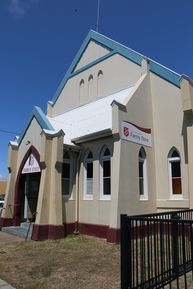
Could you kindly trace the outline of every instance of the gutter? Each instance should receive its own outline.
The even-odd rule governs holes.
[[[105,129],[101,131],[85,135],[81,137],[75,138],[71,140],[73,143],[78,144],[83,142],[88,141],[95,139],[101,138],[103,137],[112,135],[112,131],[109,127],[108,129]]]

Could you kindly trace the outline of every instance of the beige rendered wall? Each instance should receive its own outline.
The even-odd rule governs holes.
[[[40,183],[38,200],[37,209],[36,224],[43,224],[62,225],[63,222],[62,217],[62,205],[61,182],[62,167],[63,151],[63,134],[59,132],[58,134],[54,135],[50,135],[42,131],[41,138],[41,154],[40,161],[43,166],[41,173],[41,179]]]
[[[120,168],[119,173],[119,184],[117,202],[118,207],[117,209],[117,213],[111,220],[111,227],[115,228],[120,226],[120,214],[124,214],[133,215],[152,212],[156,212],[156,197],[155,193],[156,189],[155,177],[154,140],[154,132],[152,114],[152,104],[149,73],[148,75],[143,75],[134,88],[132,96],[126,106],[126,111],[118,110],[119,120],[119,126],[122,121],[128,121],[144,128],[150,128],[152,131],[152,147],[142,146],[145,150],[147,159],[147,174],[148,196],[148,200],[140,200],[139,191],[138,155],[141,145],[125,140],[120,140],[120,158],[118,153],[116,162]],[[116,114],[116,108],[114,108],[114,114]]]
[[[79,153],[79,152],[72,151],[68,149],[64,149],[64,153],[65,152],[67,151],[70,157],[72,168],[71,172],[72,174],[71,193],[69,197],[67,197],[63,195],[62,198],[62,204],[63,222],[66,223],[74,223],[75,221],[75,208],[76,194],[77,186],[76,182],[77,172],[77,161]]]
[[[111,51],[110,50],[103,46],[93,41],[90,41],[85,51],[79,61],[75,69],[75,71],[76,71],[81,68],[90,63],[107,54]]]
[[[14,202],[15,188],[15,183],[17,175],[17,165],[18,151],[18,147],[13,145],[9,144],[8,149],[8,164],[9,172],[7,184],[6,189],[5,199],[5,203],[4,206],[5,210],[2,211],[2,215],[0,215],[4,218],[13,218],[13,211],[14,207],[13,206]]]
[[[19,167],[26,153],[32,144],[36,149],[37,149],[40,154],[41,150],[41,139],[40,135],[42,131],[42,130],[40,126],[35,118],[33,118],[22,140],[19,147],[18,156],[18,162],[17,169],[19,169]]]
[[[100,157],[102,149],[106,146],[108,147],[112,155],[114,149],[112,137],[105,137],[107,138],[100,139],[82,144],[81,167],[80,167],[79,190],[80,195],[79,206],[79,223],[85,223],[105,225],[109,225],[110,221],[110,212],[111,200],[105,200],[101,198],[100,191]],[[84,177],[84,161],[86,153],[90,150],[93,154],[93,178],[94,176],[93,183],[93,200],[86,200],[84,197],[84,184],[85,186]],[[113,162],[113,156],[111,159],[111,168],[112,172],[111,175],[113,175],[113,169],[114,171]],[[112,198],[113,192],[113,180],[111,179],[112,182],[111,185],[112,190],[111,195]]]
[[[187,163],[185,163],[185,151],[183,135],[183,110],[180,89],[152,73],[151,74],[151,87],[153,110],[154,132],[155,161],[156,171],[156,181],[157,203],[157,208],[180,208],[189,207],[188,180],[188,170]],[[181,158],[182,191],[183,195],[182,200],[175,200],[171,198],[169,187],[168,162],[167,160],[169,151],[172,147],[176,147],[180,154]]]
[[[80,93],[79,88],[80,82],[83,78],[85,82],[84,90],[85,92],[85,98],[84,102],[86,103],[99,97],[107,95],[125,88],[131,85],[134,85],[139,78],[141,74],[141,67],[136,64],[117,54],[93,66],[74,76],[68,80],[53,108],[49,110],[50,116],[54,116],[64,112],[80,105]],[[97,76],[100,69],[103,73],[103,92],[101,96],[97,96]],[[89,100],[88,93],[88,80],[91,73],[94,79],[93,86],[93,95]]]

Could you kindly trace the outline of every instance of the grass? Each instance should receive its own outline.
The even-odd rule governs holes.
[[[99,239],[94,237],[70,235],[65,239],[54,241],[50,241],[38,242],[32,241],[1,245],[0,250],[0,277],[18,289],[94,289],[120,289],[120,261],[120,246],[108,244],[105,240]],[[192,276],[191,272],[187,274],[188,289],[193,289]],[[184,276],[179,279],[180,284],[179,288],[184,289]],[[173,281],[171,288],[176,289],[176,281]],[[164,289],[171,289],[168,284]]]
[[[120,246],[116,245],[107,244],[104,240],[92,237],[71,235],[65,239],[54,241],[35,242],[31,241],[12,244],[5,244],[0,249],[0,277],[18,289],[73,289],[115,289],[120,288],[119,273],[120,270],[119,257]]]

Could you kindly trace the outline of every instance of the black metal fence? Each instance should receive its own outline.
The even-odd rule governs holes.
[[[121,215],[121,289],[139,289],[167,288],[188,289],[187,272],[193,270],[193,210],[187,210],[183,211],[179,211],[146,215],[134,216]]]

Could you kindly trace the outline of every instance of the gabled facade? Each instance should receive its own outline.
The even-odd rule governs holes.
[[[18,140],[9,143],[9,176],[6,195],[6,203],[0,226],[19,225],[30,218],[34,220],[32,239],[36,240],[60,238],[71,232],[77,232],[99,236],[105,238],[111,242],[118,242],[119,238],[120,218],[121,213],[132,215],[137,214],[192,207],[193,203],[192,195],[193,185],[192,179],[193,167],[193,117],[192,113],[193,97],[192,81],[188,77],[182,76],[130,49],[94,31],[90,31],[60,85],[52,101],[48,101],[47,113],[45,115],[40,108],[35,107],[25,128]]]

